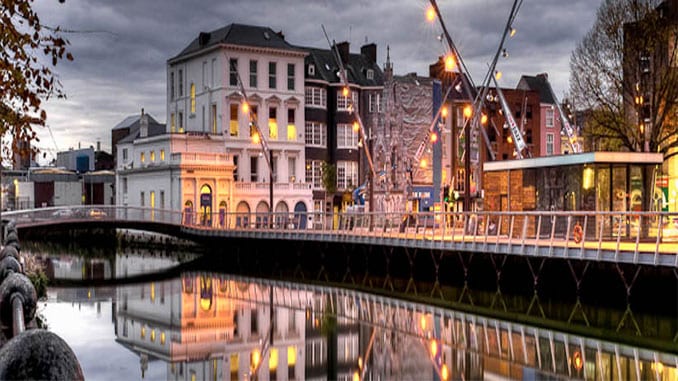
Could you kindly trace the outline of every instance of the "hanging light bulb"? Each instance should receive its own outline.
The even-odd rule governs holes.
[[[485,125],[486,123],[487,125],[488,119],[488,118],[486,114],[482,114],[481,117],[481,124]]]
[[[433,131],[430,135],[430,142],[432,143],[436,143],[438,138],[437,134],[434,132]]]
[[[342,94],[344,97],[348,97],[350,92],[348,87],[344,87],[342,90]]]
[[[356,121],[354,121],[352,127],[354,132],[358,132],[360,130],[360,126],[358,122]]]
[[[252,138],[252,142],[255,144],[259,144],[260,142],[260,137],[258,132],[254,132],[254,133],[251,138]]]
[[[503,75],[501,71],[495,71],[495,76],[496,80],[500,80],[502,76]]]
[[[422,159],[421,160],[419,164],[420,168],[426,168],[428,164],[426,159],[424,158]]]
[[[245,101],[242,105],[242,109],[243,113],[248,113],[249,111],[249,104],[246,102]]]
[[[517,30],[515,28],[511,27],[510,30],[510,37],[512,37],[516,34]]]
[[[430,6],[426,9],[426,14],[425,14],[427,22],[432,22],[434,21],[436,17],[436,13],[435,10],[432,5],[428,5]]]
[[[448,111],[447,107],[443,107],[441,110],[441,115],[444,119],[445,118],[448,116]]]
[[[507,58],[509,55],[505,47],[504,49],[503,47],[502,52],[502,57]]]
[[[473,111],[470,105],[468,105],[464,107],[463,112],[464,117],[468,119],[469,118],[472,116],[473,112]]]
[[[453,55],[449,53],[445,56],[444,61],[445,72],[452,72],[455,70],[456,66],[456,62]]]

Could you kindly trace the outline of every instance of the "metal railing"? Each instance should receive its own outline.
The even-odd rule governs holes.
[[[245,236],[333,241],[346,241],[426,248],[452,249],[471,251],[600,260],[678,266],[678,213],[652,212],[507,212],[359,213],[280,212],[274,213],[229,212],[218,210],[211,213],[195,212],[191,213],[148,208],[95,205],[91,206],[57,207],[3,212],[4,219],[14,219],[19,227],[31,224],[50,224],[74,220],[109,220],[149,222],[177,225],[206,233]]]

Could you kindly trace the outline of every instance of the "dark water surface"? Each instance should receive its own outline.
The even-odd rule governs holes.
[[[323,285],[268,280],[225,273],[201,266],[191,266],[191,255],[175,256],[129,251],[86,259],[80,256],[43,250],[33,253],[42,257],[53,282],[39,312],[50,330],[62,337],[75,351],[87,380],[246,380],[255,374],[259,380],[501,380],[581,379],[600,380],[623,379],[678,380],[678,350],[669,351],[629,344],[629,340],[607,340],[545,328],[537,324],[505,320],[354,290]]]

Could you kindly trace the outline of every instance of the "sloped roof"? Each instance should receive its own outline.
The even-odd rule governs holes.
[[[526,90],[534,90],[538,92],[540,97],[540,103],[555,104],[556,102],[551,92],[550,85],[546,76],[545,75],[529,76],[523,75],[520,80],[518,84],[517,89]]]
[[[202,32],[193,40],[176,56],[168,61],[172,61],[182,57],[219,44],[230,44],[275,49],[299,51],[299,49],[286,42],[282,33],[274,32],[271,28],[258,26],[246,25],[233,23],[221,28],[208,32]]]
[[[344,68],[347,70],[349,83],[364,86],[383,86],[384,79],[383,72],[377,64],[371,62],[364,54],[350,53],[348,63],[344,63]],[[339,68],[332,50],[328,49],[321,49],[306,47],[298,47],[309,53],[305,61],[306,66],[312,63],[315,67],[315,75],[309,75],[306,72],[306,79],[317,79],[326,81],[330,83],[340,83]],[[367,79],[367,70],[373,70],[373,79]]]
[[[164,134],[166,131],[166,124],[159,123],[149,115],[147,113],[149,122],[148,129],[148,136],[150,137]],[[130,143],[139,137],[140,133],[140,121],[138,117],[129,127],[131,132],[124,138],[119,141],[118,144]]]
[[[139,114],[134,114],[136,115],[131,115],[127,117],[113,127],[113,130],[119,129],[128,128],[135,123],[139,121],[141,115]],[[149,122],[150,123],[159,123],[149,114],[145,114],[148,116]]]

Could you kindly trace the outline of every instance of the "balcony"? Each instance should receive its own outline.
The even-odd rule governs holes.
[[[191,164],[214,165],[216,164],[221,165],[225,164],[232,163],[232,156],[227,154],[205,153],[192,153],[171,153],[171,164]]]

